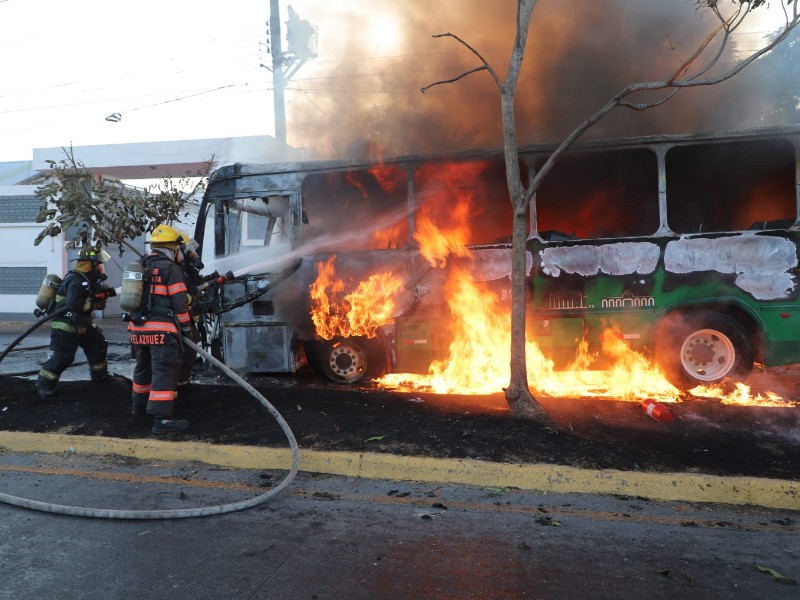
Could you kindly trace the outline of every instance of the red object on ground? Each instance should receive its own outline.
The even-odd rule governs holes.
[[[675,413],[670,408],[659,402],[650,399],[642,401],[642,408],[646,414],[656,421],[668,423],[675,421],[676,417]]]

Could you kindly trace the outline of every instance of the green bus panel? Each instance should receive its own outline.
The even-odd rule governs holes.
[[[396,340],[397,362],[394,371],[404,373],[428,373],[430,364],[435,360],[443,360],[447,358],[451,341],[451,337],[448,331],[442,327],[442,322],[424,319],[402,319],[396,323]]]

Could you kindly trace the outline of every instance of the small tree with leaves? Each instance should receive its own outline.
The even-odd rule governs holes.
[[[36,196],[43,201],[35,222],[46,224],[33,243],[38,246],[46,237],[74,231],[74,237],[68,241],[68,246],[77,247],[90,243],[106,247],[116,246],[121,256],[125,246],[137,253],[142,254],[131,242],[161,223],[172,224],[188,214],[185,210],[186,199],[203,190],[213,162],[213,156],[196,173],[188,172],[178,179],[164,178],[155,185],[142,188],[135,188],[94,176],[81,162],[75,159],[72,149],[63,149],[66,158],[59,161],[47,160],[52,170],[50,180],[36,190]]]
[[[484,71],[489,73],[500,92],[507,183],[513,209],[512,260],[511,382],[505,392],[507,402],[514,414],[545,420],[550,419],[529,390],[525,346],[526,262],[525,257],[529,222],[535,223],[535,194],[559,158],[588,130],[616,108],[621,107],[636,111],[644,111],[664,104],[684,88],[713,85],[728,80],[787,39],[800,21],[797,0],[782,0],[784,21],[780,29],[759,50],[726,66],[717,74],[713,68],[721,65],[731,44],[731,37],[766,0],[693,0],[699,10],[713,14],[715,25],[688,58],[679,61],[675,69],[664,79],[633,83],[621,89],[566,137],[537,172],[532,174],[527,188],[523,185],[519,163],[514,107],[515,93],[524,55],[531,18],[538,0],[517,0],[516,35],[505,82],[501,79],[480,53],[463,39],[451,33],[438,34],[433,37],[448,37],[456,40],[477,57],[479,66],[450,79],[435,82],[422,88],[423,93],[435,86],[452,83],[474,73]],[[635,102],[637,95],[656,92],[662,94],[650,100]],[[534,229],[530,235],[539,235]]]

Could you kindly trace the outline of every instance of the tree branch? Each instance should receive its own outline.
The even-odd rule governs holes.
[[[456,77],[450,79],[437,81],[422,87],[420,90],[423,94],[424,93],[431,88],[436,86],[446,84],[453,83],[473,73],[485,70],[487,70],[487,66],[480,66],[468,71],[461,74]]]
[[[448,32],[449,33],[433,34],[432,38],[450,37],[456,40],[469,50],[479,59],[483,66],[477,67],[458,76],[453,79],[438,81],[421,88],[423,94],[429,89],[437,85],[455,82],[468,75],[480,71],[485,70],[489,72],[498,88],[502,87],[500,81],[496,74],[484,57],[474,48],[468,43],[458,36]]]
[[[131,242],[151,229],[154,223],[171,223],[180,219],[180,214],[189,195],[205,188],[204,180],[213,165],[213,158],[206,162],[203,169],[195,173],[186,172],[177,183],[182,189],[192,184],[194,188],[187,194],[178,188],[171,177],[165,177],[154,190],[152,185],[142,189],[123,185],[119,182],[100,179],[94,176],[75,157],[72,149],[62,148],[65,158],[58,162],[48,161],[52,170],[51,182],[37,189],[36,196],[44,201],[35,221],[48,223],[33,243],[37,246],[45,237],[66,233],[74,224],[85,223],[86,229],[78,233],[81,239],[88,237],[110,247],[115,244],[122,255],[124,246],[140,256],[141,252]],[[198,181],[193,182],[191,177],[197,177]]]
[[[714,85],[731,78],[783,41],[800,22],[800,17],[796,8],[792,19],[788,21],[782,32],[762,48],[745,59],[739,62],[727,71],[718,76],[706,79],[694,79],[690,76],[684,79],[643,82],[631,84],[620,90],[605,104],[570,133],[547,159],[530,183],[525,197],[529,201],[555,163],[566,150],[589,129],[613,109],[619,106],[639,111],[643,111],[665,102],[683,88]],[[665,98],[650,102],[636,103],[628,102],[624,99],[641,91],[650,91],[669,88],[670,92]],[[694,54],[684,64],[697,60]],[[709,45],[705,41],[703,46]],[[721,30],[717,28],[717,33]]]

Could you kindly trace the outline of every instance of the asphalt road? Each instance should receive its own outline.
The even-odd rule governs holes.
[[[0,504],[0,559],[4,567],[0,587],[0,599],[147,598],[393,599],[432,598],[624,598],[771,599],[796,598],[800,592],[800,510],[685,502],[659,502],[636,496],[550,493],[504,487],[372,478],[366,479],[302,472],[283,494],[263,505],[225,515],[177,520],[112,520],[65,516]],[[62,505],[133,510],[191,508],[228,503],[260,495],[281,480],[285,472],[211,466],[189,459],[168,462],[106,453],[98,456],[68,451],[54,454],[0,451],[0,493]],[[100,321],[115,353],[125,354],[128,336],[115,318]],[[0,317],[0,346],[4,347],[34,319]],[[10,355],[2,365],[6,371],[13,361],[35,366],[43,350]],[[29,336],[21,346],[47,345],[48,327]],[[125,360],[118,360],[112,370],[125,375]],[[87,374],[78,366],[72,376],[82,380]]]
[[[507,598],[794,599],[800,590],[800,512],[654,501],[634,497],[536,493],[523,490],[444,485],[302,474],[282,494],[264,505],[220,516],[158,521],[108,520],[56,515],[0,504],[0,560],[3,565],[0,599],[161,599],[324,599]],[[114,456],[91,458],[76,454],[44,455],[0,454],[0,487],[4,493],[60,504],[122,509],[188,508],[232,502],[261,494],[284,476],[283,472],[218,469],[187,462],[138,461]]]

